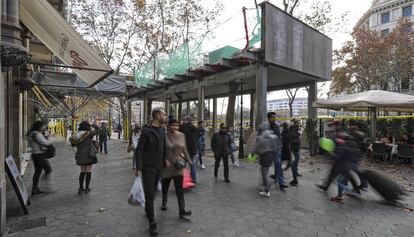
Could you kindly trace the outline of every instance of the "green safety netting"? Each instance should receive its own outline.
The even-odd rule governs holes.
[[[231,58],[245,48],[246,44],[246,35],[243,11],[239,12],[211,30],[188,42],[180,46],[173,52],[169,54],[161,55],[154,59],[148,62],[134,73],[134,77],[135,83],[138,88],[150,84],[157,80],[161,80],[165,78],[174,78],[175,75],[185,74],[188,69],[194,69],[203,66],[203,64],[216,64],[223,58]],[[262,31],[261,22],[261,12],[259,8],[257,9],[246,9],[247,26],[247,30],[249,37],[249,48],[260,48]]]

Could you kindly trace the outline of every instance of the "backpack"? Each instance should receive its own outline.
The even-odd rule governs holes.
[[[280,140],[277,136],[272,130],[266,129],[265,129],[257,136],[256,141],[255,153],[261,155],[267,152],[274,151],[278,151],[280,150],[282,145]]]

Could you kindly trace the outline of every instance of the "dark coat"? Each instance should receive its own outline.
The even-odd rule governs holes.
[[[213,135],[211,142],[211,147],[213,152],[215,156],[227,156],[231,154],[231,148],[230,143],[231,145],[231,139],[230,135],[226,132],[218,132]]]
[[[270,151],[265,153],[261,155],[260,156],[260,161],[259,161],[261,166],[266,167],[270,167],[275,159],[277,155],[277,151]]]
[[[99,132],[99,128],[95,126],[95,130],[92,132],[87,132],[85,133],[78,139],[74,137],[71,138],[71,142],[72,146],[76,146],[77,150],[75,156],[76,164],[80,166],[83,165],[90,165],[96,163],[96,156],[92,156],[90,155],[91,149],[93,149],[92,141],[93,137],[97,135]]]
[[[294,126],[294,125],[290,127],[289,131],[291,139],[290,146],[292,152],[296,152],[300,151],[301,144],[299,128],[298,126]]]
[[[271,123],[270,126],[271,130],[277,135],[280,140],[282,140],[282,137],[280,132],[280,128],[278,124],[276,123]]]
[[[183,124],[181,127],[180,132],[184,133],[186,140],[188,150],[191,157],[194,157],[197,153],[197,145],[199,136],[199,132],[197,128],[191,123],[186,123],[188,124]]]
[[[137,169],[141,170],[145,168],[151,168],[155,170],[159,175],[164,164],[165,158],[165,128],[158,128],[151,126],[145,126],[142,131],[139,140],[137,147],[135,151],[135,157]],[[157,129],[159,132],[158,134]]]
[[[291,160],[291,151],[290,147],[291,139],[289,132],[290,131],[284,130],[283,130],[281,135],[282,137],[282,159],[285,160]]]

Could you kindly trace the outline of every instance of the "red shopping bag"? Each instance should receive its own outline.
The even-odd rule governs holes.
[[[184,169],[183,174],[183,189],[189,189],[195,186],[195,185],[190,175],[190,171],[189,173],[188,169]]]

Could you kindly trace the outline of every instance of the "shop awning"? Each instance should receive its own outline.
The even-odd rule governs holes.
[[[111,68],[80,36],[48,2],[47,0],[20,0],[20,18],[23,24],[40,40],[67,66],[74,67],[74,71],[89,87],[93,86],[113,73]]]

